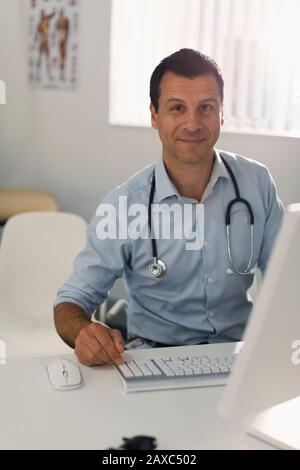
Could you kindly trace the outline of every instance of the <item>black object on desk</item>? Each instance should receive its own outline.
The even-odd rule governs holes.
[[[119,448],[118,446],[117,450],[152,450],[156,448],[157,446],[156,440],[154,437],[142,435],[138,435],[131,438],[129,438],[123,437],[123,443]],[[111,448],[107,449],[110,450],[115,450],[117,449]]]

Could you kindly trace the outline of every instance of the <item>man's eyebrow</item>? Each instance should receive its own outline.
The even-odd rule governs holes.
[[[199,102],[200,103],[213,102],[218,103],[218,99],[213,97],[209,97],[209,98],[204,99]]]
[[[199,101],[199,104],[203,103],[210,102],[218,103],[218,99],[213,97],[209,97]],[[175,97],[171,97],[166,101],[166,105],[167,104],[174,102],[184,103],[184,100]]]
[[[175,97],[173,97],[169,98],[166,102],[167,103],[175,102],[179,102],[184,103],[184,101],[180,99]]]

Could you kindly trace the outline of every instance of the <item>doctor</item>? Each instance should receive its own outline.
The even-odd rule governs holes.
[[[88,228],[86,246],[76,258],[73,272],[58,293],[55,303],[55,323],[58,333],[66,343],[73,347],[79,360],[87,365],[97,365],[109,362],[121,363],[124,341],[120,332],[91,321],[91,316],[96,306],[103,302],[116,279],[123,276],[130,298],[128,310],[128,339],[143,338],[158,346],[236,341],[242,338],[252,305],[246,293],[253,281],[254,268],[258,267],[264,273],[278,232],[282,222],[284,211],[271,176],[264,165],[236,154],[215,150],[223,121],[223,78],[217,66],[209,57],[190,49],[183,49],[163,59],[152,74],[150,88],[152,128],[157,129],[162,143],[162,157],[107,195],[101,203],[117,208],[121,197],[126,198],[127,205],[140,204],[149,209],[146,229],[151,229],[153,222],[152,208],[154,204],[165,208],[190,206],[194,209],[200,205],[204,208],[203,243],[195,249],[187,249],[186,238],[172,236],[168,240],[158,233],[152,241],[149,237],[127,238],[117,236],[104,239],[99,235],[100,205]],[[121,226],[120,214],[116,224]]]

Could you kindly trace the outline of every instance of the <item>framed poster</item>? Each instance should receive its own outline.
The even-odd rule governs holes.
[[[35,88],[74,89],[78,87],[78,60],[79,38],[79,0],[29,0],[29,81],[31,86]]]

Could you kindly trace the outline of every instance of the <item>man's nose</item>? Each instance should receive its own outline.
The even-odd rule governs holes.
[[[187,116],[186,120],[184,125],[185,129],[191,133],[193,133],[197,131],[202,128],[202,122],[199,116],[199,113],[197,112],[190,112]]]

